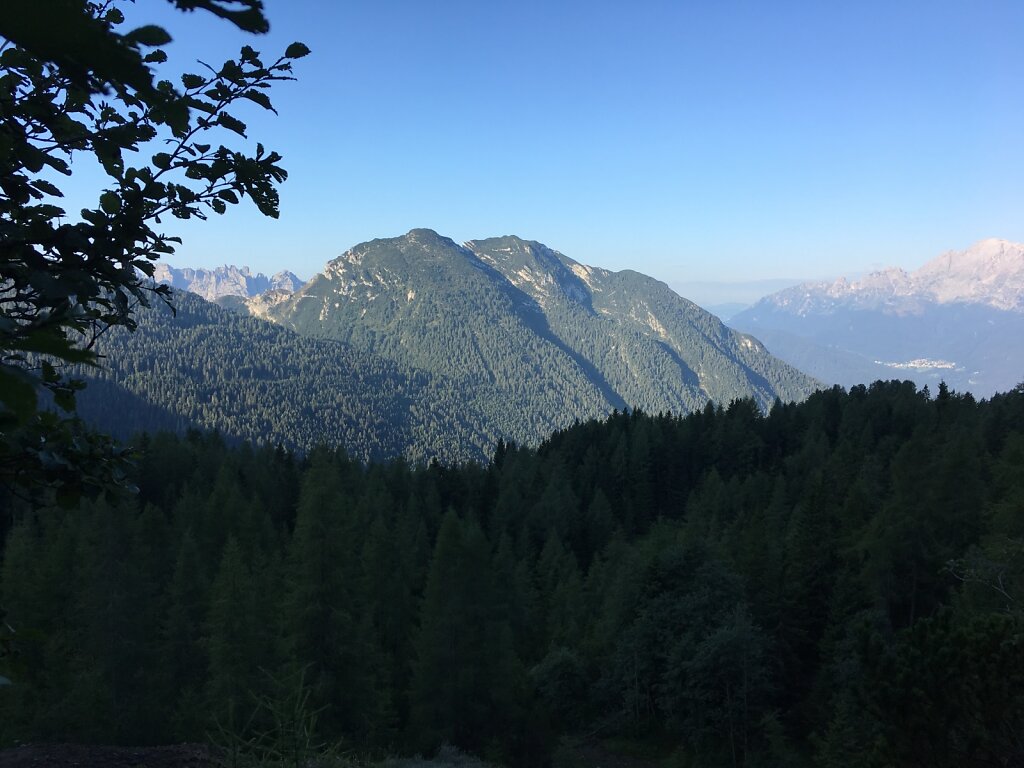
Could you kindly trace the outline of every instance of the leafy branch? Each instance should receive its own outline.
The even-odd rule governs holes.
[[[122,32],[125,19],[114,0],[41,5],[21,0],[11,0],[0,19],[0,272],[0,485],[39,478],[24,466],[12,474],[3,469],[26,458],[25,432],[54,426],[40,421],[40,394],[66,413],[74,412],[74,394],[81,385],[62,376],[62,364],[96,365],[95,341],[112,326],[136,329],[135,311],[155,298],[170,303],[169,289],[152,284],[156,260],[172,253],[181,239],[160,230],[162,216],[205,219],[248,197],[262,214],[277,218],[279,211],[278,185],[288,178],[279,154],[257,143],[254,154],[232,143],[247,138],[247,127],[234,113],[243,102],[275,112],[267,92],[274,83],[292,79],[292,62],[310,52],[299,42],[267,65],[250,45],[217,69],[204,64],[207,73],[181,75],[182,88],[154,77],[153,66],[167,63],[168,32],[152,24]],[[72,217],[61,205],[60,178],[71,176],[79,157],[92,157],[110,180],[93,206]],[[250,32],[267,31],[260,0],[171,0],[181,11],[206,10]],[[160,142],[166,151],[150,152]]]

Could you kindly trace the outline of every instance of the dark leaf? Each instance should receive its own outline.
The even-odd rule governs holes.
[[[55,404],[65,412],[72,412],[76,410],[75,391],[67,388],[61,388],[54,391],[53,395]]]
[[[261,0],[172,0],[177,7],[183,10],[191,10],[202,8],[219,17],[228,20],[244,31],[260,34],[264,34],[269,31],[269,24],[263,14]],[[244,6],[240,10],[237,6]]]
[[[170,43],[172,39],[165,29],[156,25],[145,25],[129,32],[123,37],[126,41],[135,43],[150,47],[161,46]]]
[[[218,118],[217,123],[222,126],[244,137],[246,136],[246,125],[236,118],[226,113],[221,113]]]
[[[40,217],[50,219],[60,217],[66,214],[65,213],[64,209],[57,206],[43,204],[34,206],[31,208],[32,212],[36,214]]]
[[[250,89],[242,93],[243,97],[257,103],[265,109],[273,112],[277,114],[276,110],[273,107],[269,98],[264,92]]]
[[[18,414],[29,414],[36,408],[37,400],[36,393],[31,381],[21,369],[5,364],[0,364],[0,401],[8,410]]]
[[[245,76],[238,63],[233,60],[227,60],[218,74],[222,77],[234,83],[239,83],[243,81]]]
[[[257,67],[262,66],[262,64],[259,58],[259,53],[249,46],[247,45],[241,48],[240,56],[242,60],[250,63]]]
[[[36,179],[31,182],[32,186],[41,191],[52,196],[59,197],[63,197],[63,193],[54,185],[46,180]]]
[[[198,110],[207,114],[214,114],[216,110],[215,105],[205,100],[193,96],[187,98],[187,102],[188,106]]]
[[[103,211],[109,215],[113,215],[117,213],[121,210],[121,199],[114,191],[107,191],[102,194],[100,198],[100,204]]]

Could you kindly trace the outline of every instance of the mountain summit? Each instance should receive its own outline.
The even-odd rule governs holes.
[[[993,238],[980,241],[966,251],[951,251],[938,257],[911,274],[911,279],[917,289],[939,303],[961,302],[983,304],[997,309],[1024,312],[1024,245]]]

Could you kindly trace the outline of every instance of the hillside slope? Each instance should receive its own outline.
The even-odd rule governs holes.
[[[332,340],[305,338],[272,324],[236,314],[187,292],[174,295],[175,313],[161,305],[138,313],[139,329],[132,334],[117,328],[101,341],[100,352],[106,357],[100,375],[78,396],[80,413],[89,421],[125,439],[138,431],[168,430],[180,432],[190,427],[218,430],[227,437],[303,450],[322,445],[343,446],[353,458],[364,460],[403,456],[414,461],[438,458],[449,461],[479,459],[492,450],[498,436],[484,431],[486,420],[463,401],[460,391],[439,377],[398,367],[392,362]]]

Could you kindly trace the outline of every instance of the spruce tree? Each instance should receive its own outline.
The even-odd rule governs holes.
[[[312,707],[323,710],[320,719],[323,730],[332,736],[365,734],[370,725],[370,714],[375,711],[372,667],[365,663],[370,654],[369,633],[372,625],[362,620],[364,604],[357,590],[360,573],[358,541],[349,528],[351,502],[344,493],[339,466],[329,454],[317,453],[303,479],[294,534],[289,548],[287,565],[288,583],[283,610],[286,630],[285,639],[291,663],[298,669],[304,669],[313,694]]]
[[[218,572],[212,585],[207,623],[206,645],[208,649],[209,667],[206,685],[207,707],[212,720],[211,727],[223,728],[230,733],[241,733],[254,709],[254,697],[261,691],[260,657],[256,639],[259,633],[253,618],[254,603],[261,597],[256,593],[252,574],[237,540],[230,535],[225,545]]]
[[[206,724],[203,717],[203,686],[208,666],[207,651],[202,639],[209,585],[196,543],[190,531],[186,531],[179,547],[173,573],[168,587],[167,608],[161,628],[161,654],[163,661],[162,695],[171,713],[172,731],[180,738],[197,741],[203,737]]]
[[[410,694],[415,741],[422,749],[433,750],[446,741],[475,752],[491,746],[518,723],[523,671],[514,652],[510,629],[504,614],[504,599],[495,581],[490,547],[480,528],[472,521],[463,522],[452,509],[445,515],[437,539],[422,605],[420,629],[416,644],[417,657]]]

